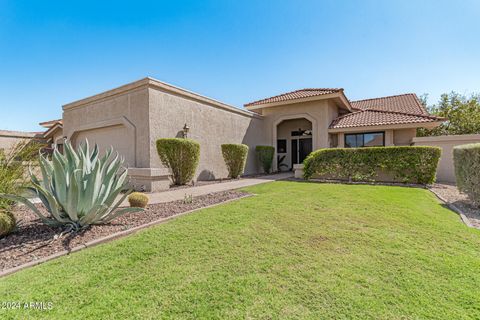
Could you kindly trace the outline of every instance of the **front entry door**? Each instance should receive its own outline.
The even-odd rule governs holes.
[[[292,165],[302,163],[307,156],[312,152],[312,138],[300,138],[298,139],[292,139],[291,142],[291,160]]]
[[[303,162],[308,155],[312,152],[312,138],[307,138],[303,139],[299,139],[299,163],[303,163]]]
[[[298,139],[292,139],[291,142],[291,159],[292,169],[294,164],[298,164]]]

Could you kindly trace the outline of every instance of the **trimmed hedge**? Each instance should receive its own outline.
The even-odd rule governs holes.
[[[474,205],[480,206],[480,143],[476,143],[474,144],[468,144],[454,147],[453,152],[454,163],[457,186],[459,190],[467,195]]]
[[[271,146],[259,146],[261,145],[257,146],[255,150],[259,161],[263,169],[264,173],[270,173],[272,168],[273,156],[274,156],[275,148]]]
[[[336,179],[354,181],[375,181],[380,172],[390,175],[397,181],[408,183],[428,184],[434,182],[438,163],[441,153],[441,149],[436,147],[410,146],[401,146],[397,147],[377,147],[355,148],[342,148],[320,149],[311,153],[304,161],[304,178],[308,179],[315,175],[326,176],[332,179]]]
[[[248,151],[248,146],[244,144],[222,144],[221,146],[222,154],[229,172],[229,178],[238,178],[244,171],[246,163]]]
[[[191,139],[177,138],[163,138],[157,140],[156,143],[158,154],[162,163],[172,170],[172,177],[174,185],[184,185],[192,180],[199,163],[200,147],[199,143]]]

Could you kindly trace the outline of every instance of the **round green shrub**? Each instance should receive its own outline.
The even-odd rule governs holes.
[[[156,140],[156,145],[159,157],[162,163],[172,171],[172,180],[175,185],[185,185],[193,179],[196,170],[198,166],[200,153],[200,147],[199,143],[191,139],[177,138],[164,138]]]
[[[229,172],[229,178],[238,178],[244,171],[246,163],[248,151],[248,146],[243,144],[222,144],[221,146],[223,158],[224,158],[227,168]]]
[[[128,201],[131,207],[145,208],[147,205],[149,200],[148,196],[142,193],[138,192],[132,192],[128,197]]]
[[[377,147],[355,148],[334,148],[320,149],[313,152],[304,160],[304,179],[310,179],[313,175],[326,176],[332,179],[336,179],[356,181],[375,181],[379,172],[384,172],[393,176],[394,179],[405,183],[428,184],[435,181],[437,167],[441,153],[441,149],[436,147],[410,146],[400,146],[398,147]]]
[[[256,146],[255,150],[259,161],[261,165],[263,170],[266,174],[271,172],[274,153],[275,151],[274,147],[270,146]]]
[[[16,225],[16,220],[14,216],[11,212],[7,211],[0,211],[0,237],[2,237],[12,232]]]
[[[476,143],[474,144],[468,144],[454,147],[453,152],[454,163],[457,186],[459,190],[467,195],[474,205],[480,206],[480,143]]]

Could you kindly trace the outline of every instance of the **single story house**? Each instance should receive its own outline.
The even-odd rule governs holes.
[[[168,137],[188,137],[199,142],[201,146],[200,162],[196,175],[196,180],[207,180],[227,177],[227,170],[222,157],[220,145],[224,143],[242,143],[250,146],[245,173],[254,174],[260,172],[254,150],[257,145],[275,145],[274,169],[287,170],[302,162],[311,151],[319,148],[410,145],[418,127],[433,128],[445,120],[430,115],[420,102],[415,94],[407,94],[355,101],[350,101],[341,88],[327,88],[302,89],[245,104],[245,110],[151,78],[145,78],[122,86],[63,106],[63,119],[50,122],[51,142],[62,143],[61,136],[70,139],[75,146],[87,139],[103,148],[112,146],[125,158],[132,184],[139,189],[154,191],[169,188],[169,171],[162,166],[156,151],[156,139]]]
[[[0,130],[0,152],[7,152],[11,150],[16,144],[22,141],[42,140],[42,132],[28,132],[20,131]]]
[[[59,120],[55,120],[44,122],[39,123],[39,125],[46,129],[41,132],[10,131],[8,130],[0,130],[0,151],[8,152],[10,150],[18,143],[24,141],[34,141],[43,143],[47,145],[45,150],[51,150],[55,145],[61,149],[64,141],[63,136],[63,124],[61,119],[57,119]]]

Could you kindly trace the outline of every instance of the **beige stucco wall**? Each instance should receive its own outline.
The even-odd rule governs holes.
[[[97,143],[102,150],[112,146],[126,159],[126,164],[130,167],[148,167],[150,163],[149,132],[148,107],[148,89],[144,87],[133,90],[83,104],[71,107],[65,106],[63,114],[64,130],[63,134],[71,140],[74,145],[77,145],[87,138],[91,144]]]
[[[168,172],[150,170],[150,148],[148,99],[148,88],[144,82],[138,82],[63,106],[63,134],[76,146],[88,138],[90,145],[97,144],[102,152],[111,147],[125,159],[125,164],[129,170],[130,182],[135,189],[148,191],[164,189],[169,186]]]
[[[157,138],[176,137],[182,137],[182,129],[186,123],[190,129],[187,137],[200,142],[200,161],[196,176],[200,180],[207,180],[227,177],[228,173],[221,151],[221,144],[228,143],[242,143],[249,146],[249,151],[245,174],[251,174],[259,172],[254,150],[256,145],[265,144],[265,133],[263,120],[259,116],[233,110],[228,110],[203,102],[176,95],[154,88],[149,88],[149,105],[150,111],[149,116],[150,138],[150,167],[157,167],[162,166],[156,152],[156,142]]]
[[[55,144],[63,144],[63,139],[64,135],[63,134],[63,129],[59,128],[52,134],[52,143]]]
[[[147,78],[64,106],[63,120],[64,124],[63,134],[76,145],[88,138],[91,144],[97,143],[103,151],[111,146],[124,157],[134,186],[148,191],[168,188],[168,171],[161,164],[156,151],[156,139],[161,138],[182,137],[182,129],[185,123],[190,127],[189,137],[199,142],[201,147],[199,167],[195,178],[202,180],[227,177],[228,173],[221,152],[221,143],[243,143],[250,146],[245,174],[249,174],[258,172],[254,149],[257,144],[265,144],[263,121],[261,116],[237,109],[175,87]]]
[[[416,135],[416,128],[410,128],[406,129],[401,129],[395,130],[393,131],[394,145],[399,146],[407,146],[412,144],[412,139],[417,136]]]
[[[455,176],[453,158],[453,147],[455,146],[472,143],[480,143],[480,134],[474,134],[472,135],[454,135],[448,136],[426,137],[417,137],[413,139],[414,145],[421,146],[436,146],[442,148],[442,155],[437,170],[437,181],[455,183]]]

